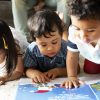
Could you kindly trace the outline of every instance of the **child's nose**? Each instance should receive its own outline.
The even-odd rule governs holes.
[[[52,50],[53,48],[53,46],[48,46],[47,50]]]

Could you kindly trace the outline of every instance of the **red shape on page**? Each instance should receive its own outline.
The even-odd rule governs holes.
[[[35,93],[42,93],[49,92],[49,90],[39,90],[35,91]]]

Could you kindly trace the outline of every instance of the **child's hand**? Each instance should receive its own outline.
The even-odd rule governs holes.
[[[62,87],[71,88],[75,87],[75,88],[79,87],[79,86],[84,84],[84,82],[78,79],[76,78],[78,77],[69,77],[69,80],[65,82],[60,86]]]
[[[32,76],[32,81],[36,83],[45,83],[50,81],[48,77],[43,73],[37,70],[34,70],[34,72]]]
[[[4,77],[0,77],[0,85],[4,84],[6,80],[6,78]]]
[[[48,78],[53,79],[57,77],[58,75],[59,77],[59,68],[55,68],[50,70],[46,72],[45,73],[45,74]]]

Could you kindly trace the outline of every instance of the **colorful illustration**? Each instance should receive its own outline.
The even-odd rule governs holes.
[[[99,91],[100,91],[100,83],[98,82],[99,83],[91,84],[91,87]]]
[[[39,83],[39,84],[36,85],[38,86],[34,85],[35,88],[36,86],[38,90],[33,93],[43,93],[47,92],[52,91],[53,87],[54,88],[60,87],[60,84],[55,84],[50,86],[50,85],[45,84],[41,83],[43,84]]]
[[[100,82],[93,84],[91,84],[91,87],[94,93],[98,99],[96,100],[100,100]]]
[[[41,83],[37,84],[20,84],[18,87],[17,95],[16,96],[16,100],[28,100],[26,99],[33,100],[100,100],[100,84],[99,82],[94,84],[88,85],[84,85],[78,88],[70,89],[62,88],[61,89],[60,84],[49,85],[47,84],[39,84]]]

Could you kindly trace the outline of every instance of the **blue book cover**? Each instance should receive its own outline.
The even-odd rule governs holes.
[[[94,84],[88,85],[83,85],[78,88],[69,89],[63,88],[60,87],[60,84],[55,84],[51,85],[45,84],[19,84],[16,96],[16,100],[29,100],[27,99],[32,100],[100,100],[100,84],[99,82]]]

